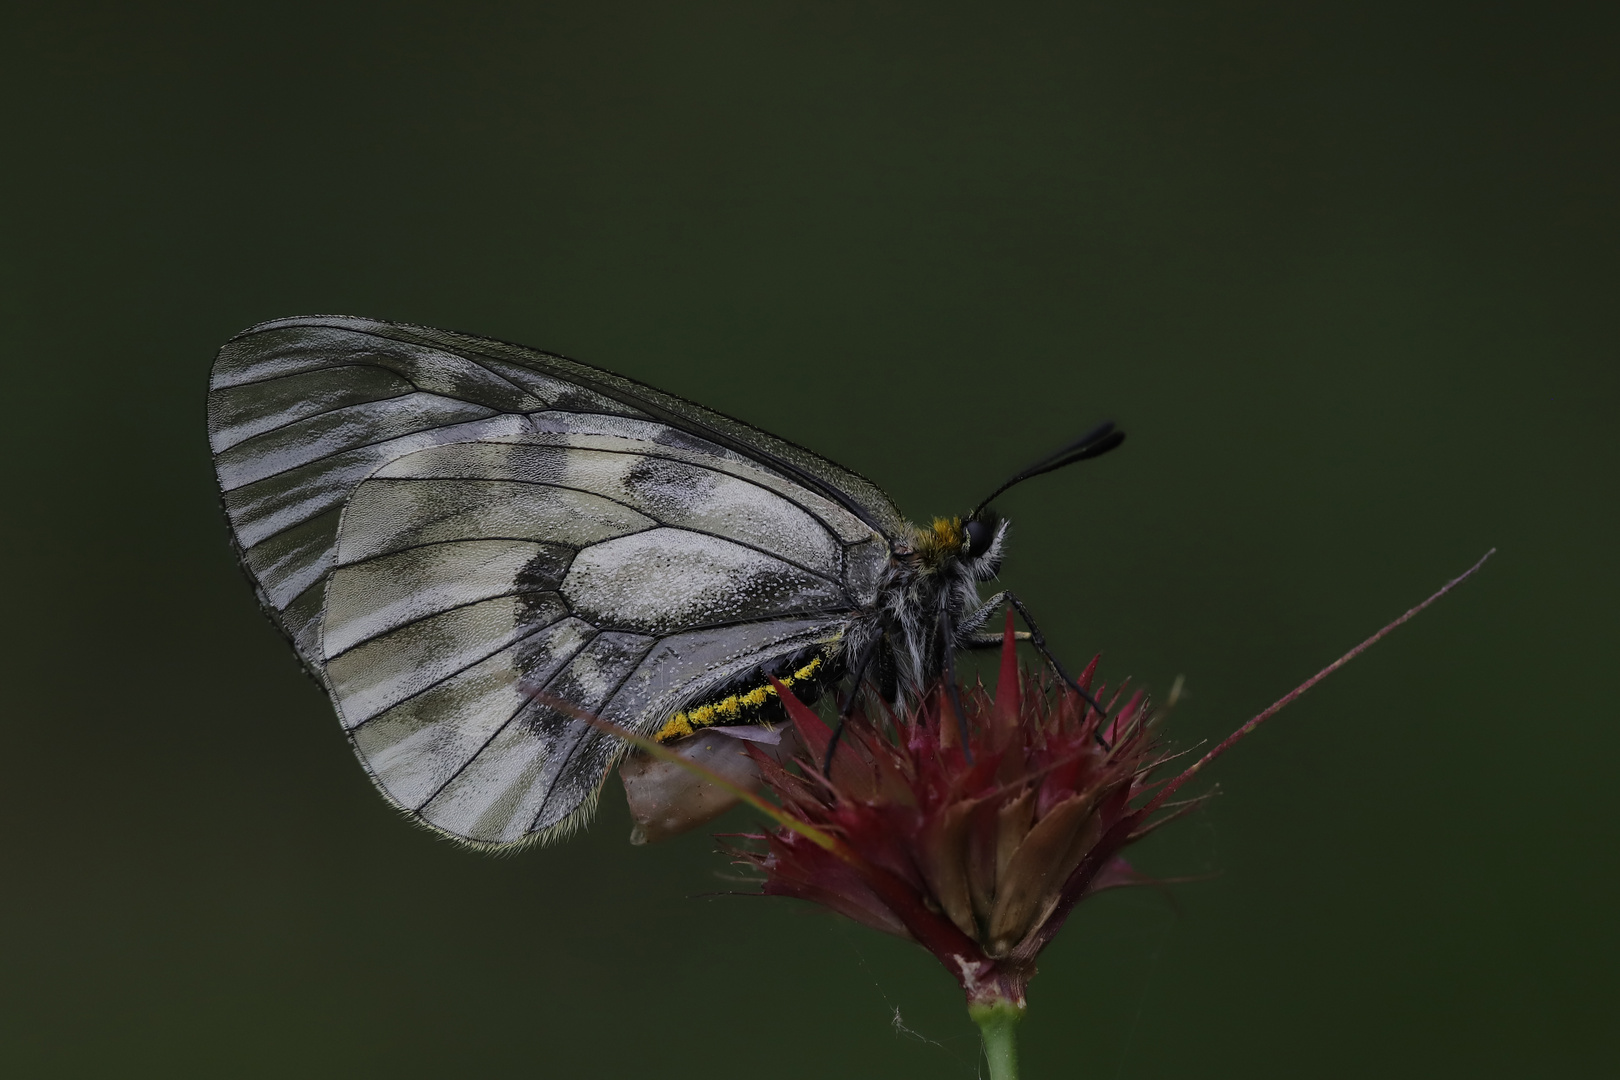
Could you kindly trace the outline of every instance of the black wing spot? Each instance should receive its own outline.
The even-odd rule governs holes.
[[[513,578],[516,591],[554,591],[558,589],[566,575],[576,552],[573,547],[559,544],[539,544],[539,550],[524,565]]]

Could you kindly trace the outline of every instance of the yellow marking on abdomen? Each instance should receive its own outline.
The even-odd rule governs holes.
[[[665,742],[695,734],[698,729],[718,724],[726,720],[740,719],[745,711],[757,710],[777,695],[775,687],[766,683],[745,693],[729,695],[721,700],[678,712],[662,725],[654,736],[655,741]],[[823,666],[823,657],[817,656],[798,669],[778,680],[786,687],[810,680]]]

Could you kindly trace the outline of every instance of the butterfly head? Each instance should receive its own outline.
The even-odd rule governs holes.
[[[998,571],[1002,560],[1007,522],[991,510],[983,509],[970,518],[936,518],[928,529],[920,530],[914,546],[914,553],[925,569],[936,572],[955,572],[976,580],[988,580]]]
[[[989,580],[998,573],[1003,559],[1008,522],[993,510],[983,507],[963,524],[964,540],[961,557],[964,568],[971,577],[979,581]]]

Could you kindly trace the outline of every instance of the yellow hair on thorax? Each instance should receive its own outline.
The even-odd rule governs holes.
[[[961,517],[935,518],[930,528],[919,532],[915,551],[926,567],[935,568],[960,555],[966,544],[966,534]]]

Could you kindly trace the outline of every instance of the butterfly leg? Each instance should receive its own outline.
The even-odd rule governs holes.
[[[1062,681],[1076,693],[1106,721],[1108,711],[1071,676],[1049,648],[1045,639],[1023,601],[1014,593],[1009,590],[993,595],[979,611],[1004,603],[1016,610],[1029,629],[1029,642],[1052,666]],[[1110,747],[1101,734],[1103,724],[1099,723],[1095,738],[1106,750]]]
[[[1002,635],[984,634],[976,634],[958,642],[958,647],[963,650],[979,650],[998,649],[1003,646],[1003,639]],[[1032,641],[1032,635],[1027,631],[1015,631],[1014,638],[1016,642],[1028,642]]]
[[[822,765],[823,775],[830,777],[833,757],[844,730],[846,719],[852,715],[856,703],[859,699],[862,682],[882,640],[881,631],[863,648],[853,672],[853,678],[848,697],[838,709],[838,719],[829,740]]]
[[[973,764],[973,757],[969,743],[969,734],[965,711],[961,702],[955,667],[956,635],[951,625],[948,608],[942,606],[940,612],[940,624],[943,652],[943,664],[947,692],[958,722],[962,751],[968,764]]]

